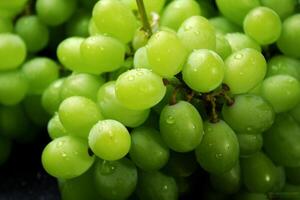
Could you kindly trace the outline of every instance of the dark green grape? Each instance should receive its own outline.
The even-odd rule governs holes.
[[[210,23],[213,25],[216,30],[216,32],[219,32],[223,34],[231,33],[236,32],[241,32],[241,28],[235,24],[230,21],[226,18],[222,16],[218,16],[209,19]]]
[[[240,166],[238,162],[232,169],[228,171],[221,174],[216,175],[212,174],[210,176],[210,182],[214,190],[215,190],[221,193],[228,194],[233,194],[240,190],[241,184],[241,177]]]
[[[251,156],[243,158],[241,158],[241,166],[242,176],[243,182],[248,190],[252,192],[263,193],[271,191],[275,184],[277,174],[276,173],[276,168],[272,161],[263,153],[259,152]]]
[[[196,149],[196,154],[197,160],[202,167],[207,171],[214,174],[220,174],[230,170],[235,166],[238,161],[239,153],[239,146],[237,138],[233,131],[225,122],[220,120],[220,121],[216,123],[204,122],[204,135],[202,140],[200,144]]]
[[[286,167],[285,170],[287,178],[288,181],[293,184],[300,185],[300,167]]]
[[[281,114],[277,116],[273,125],[269,130],[264,133],[264,149],[268,155],[272,160],[280,165],[288,167],[296,167],[300,166],[300,127],[297,123],[290,115],[286,114]]]
[[[275,183],[272,189],[272,192],[278,192],[282,191],[282,190],[284,187],[286,183],[286,175],[285,168],[281,166],[276,166],[276,172]]]
[[[200,115],[196,109],[193,105],[185,101],[181,101],[174,105],[169,105],[164,108],[161,113],[160,118],[160,130],[163,138],[167,145],[173,150],[179,152],[186,152],[191,151],[197,147],[201,141],[203,134],[203,128],[202,119]]]
[[[100,160],[96,163],[95,167],[94,178],[97,190],[101,197],[107,200],[124,200],[128,198],[132,194],[135,189],[137,184],[138,178],[137,170],[134,164],[127,158],[122,159],[117,161],[106,161]]]
[[[4,137],[0,136],[0,166],[4,164],[9,157],[11,152],[12,146],[11,140],[8,139]]]
[[[69,36],[88,37],[89,35],[88,28],[91,17],[87,12],[79,10],[78,12],[74,13],[73,17],[67,22],[66,27],[66,32],[68,36]]]
[[[235,195],[234,195],[233,199],[236,200],[269,200],[269,199],[266,194],[254,193],[245,192],[241,192],[239,193]]]
[[[261,150],[261,149],[263,145],[263,138],[261,134],[247,134],[241,133],[243,134],[237,134],[237,137],[239,142],[240,152],[240,156],[245,157],[245,156],[249,156]]]
[[[132,160],[137,166],[143,170],[148,171],[158,170],[164,166],[167,162],[169,158],[169,150],[167,146],[164,142],[159,132],[152,128],[144,127],[139,128],[135,129],[131,132],[131,146],[129,154]]]
[[[139,171],[138,175],[139,177],[137,188],[137,193],[139,198],[143,200],[177,200],[178,198],[178,188],[176,182],[174,178],[166,175],[158,171],[149,172],[145,172]]]

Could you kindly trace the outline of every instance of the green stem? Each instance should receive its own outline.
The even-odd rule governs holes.
[[[151,37],[152,33],[152,30],[149,22],[148,19],[144,4],[143,0],[136,0],[138,7],[138,8],[141,18],[143,25],[143,30],[147,33],[148,37]]]

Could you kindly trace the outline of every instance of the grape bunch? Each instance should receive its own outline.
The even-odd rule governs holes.
[[[40,0],[34,1],[12,0],[0,4],[0,96],[1,110],[18,108],[9,119],[0,109],[0,131],[7,123],[11,128],[27,119],[22,113],[23,107],[30,120],[41,126],[46,126],[51,140],[42,152],[41,160],[45,170],[58,180],[62,200],[119,200],[130,199],[153,200],[202,199],[233,200],[300,199],[300,3],[296,0],[254,0],[250,1],[216,0]],[[0,139],[0,163],[2,152],[7,153],[9,139]]]

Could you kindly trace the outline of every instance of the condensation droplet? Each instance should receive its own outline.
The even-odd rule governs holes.
[[[60,141],[57,143],[57,147],[59,147],[59,148],[63,146],[64,142],[65,141]]]
[[[245,74],[242,72],[240,72],[239,75],[241,75],[241,76]]]
[[[65,158],[67,155],[66,153],[62,153],[62,155],[61,156]]]
[[[175,121],[174,117],[170,116],[168,116],[166,120],[167,123],[169,124],[173,124]]]
[[[218,159],[220,159],[223,155],[221,153],[219,153],[214,156]]]
[[[234,57],[235,59],[239,59],[243,58],[243,54],[238,53],[238,55],[237,53]]]
[[[248,131],[252,131],[252,128],[251,127],[247,127],[246,130]]]
[[[133,81],[134,80],[134,76],[130,75],[130,77],[129,75],[127,79],[130,81]]]
[[[168,188],[167,184],[166,186],[165,184],[163,187],[164,190],[167,190]]]

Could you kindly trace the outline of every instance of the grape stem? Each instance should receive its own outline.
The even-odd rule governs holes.
[[[143,24],[142,30],[144,30],[147,34],[148,38],[150,38],[152,34],[152,29],[148,20],[147,14],[145,8],[143,0],[136,0],[140,16],[141,16],[141,20]]]

